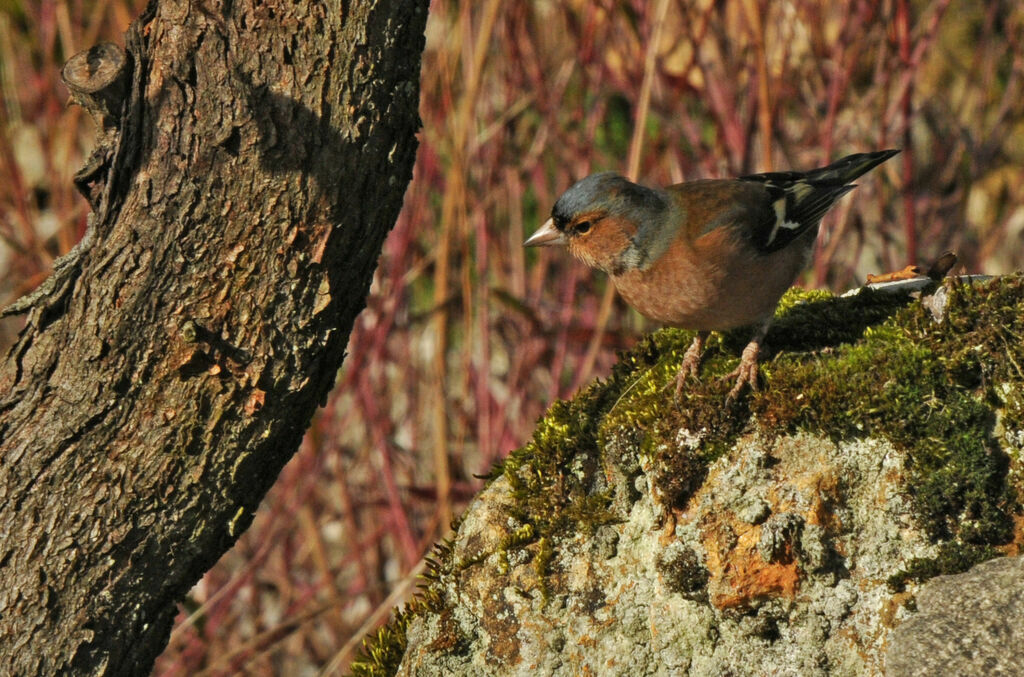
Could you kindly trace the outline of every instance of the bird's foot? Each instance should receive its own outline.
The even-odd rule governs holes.
[[[684,383],[689,378],[699,381],[699,370],[705,344],[708,334],[707,332],[698,332],[694,339],[686,351],[676,379],[675,398],[678,401],[680,397]]]
[[[736,369],[721,378],[722,380],[735,379],[735,384],[726,397],[726,403],[731,404],[737,401],[745,386],[749,385],[751,390],[756,392],[758,388],[759,365],[758,360],[761,347],[758,341],[751,341],[743,350],[740,363]]]

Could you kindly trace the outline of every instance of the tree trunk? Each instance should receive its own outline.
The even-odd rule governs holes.
[[[0,673],[145,674],[165,645],[179,599],[248,526],[255,508],[297,446],[317,406],[324,401],[334,381],[355,316],[361,310],[384,237],[397,216],[411,173],[416,145],[419,70],[427,0],[296,2],[249,0],[162,0],[152,4],[127,33],[125,53],[108,44],[64,68],[70,90],[101,124],[100,146],[75,180],[94,206],[88,235],[37,293],[13,309],[28,313],[26,326],[0,368]],[[110,82],[91,87],[91,78],[113,74]]]

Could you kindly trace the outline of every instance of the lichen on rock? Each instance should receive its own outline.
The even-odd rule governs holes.
[[[786,296],[767,340],[777,355],[761,368],[766,387],[730,410],[723,405],[728,384],[714,378],[733,365],[742,334],[723,336],[705,365],[703,382],[691,384],[677,403],[672,396],[674,376],[691,335],[677,330],[660,330],[623,356],[607,381],[592,384],[571,401],[556,403],[538,426],[533,440],[492,472],[488,485],[468,508],[450,546],[438,551],[426,590],[377,639],[353,669],[356,674],[635,675],[880,674],[892,630],[914,615],[914,594],[930,576],[961,572],[982,560],[1016,552],[1024,530],[1022,460],[1024,417],[1024,280],[1009,276],[981,286],[949,281],[941,320],[914,299],[865,291],[849,298],[794,292]]]

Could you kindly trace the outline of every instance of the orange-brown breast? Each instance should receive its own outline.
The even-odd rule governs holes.
[[[625,300],[645,316],[668,325],[697,330],[724,330],[760,322],[772,315],[780,297],[793,283],[808,262],[810,245],[817,232],[812,231],[786,249],[767,255],[758,254],[729,227],[718,227],[689,243],[685,237],[678,238],[656,262],[646,269],[628,271],[613,277],[616,287]]]

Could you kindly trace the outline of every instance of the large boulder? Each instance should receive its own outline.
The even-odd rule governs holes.
[[[451,541],[438,547],[423,591],[378,635],[352,669],[358,674],[449,675],[862,675],[930,673],[915,668],[930,656],[940,661],[970,654],[961,665],[1004,665],[979,654],[998,648],[999,637],[1020,637],[1021,620],[979,630],[968,650],[949,639],[996,609],[1020,615],[1023,584],[1017,559],[999,579],[1009,590],[982,592],[983,572],[961,584],[937,575],[963,573],[979,562],[1016,553],[1024,531],[1024,462],[1024,281],[1011,276],[979,285],[951,281],[918,299],[866,290],[849,297],[790,293],[767,340],[779,352],[763,365],[764,388],[731,408],[724,403],[730,383],[714,378],[734,366],[743,335],[724,337],[704,367],[705,377],[674,400],[672,380],[691,335],[677,331],[659,331],[623,357],[610,378],[551,408],[528,445],[510,455],[465,513]]]

